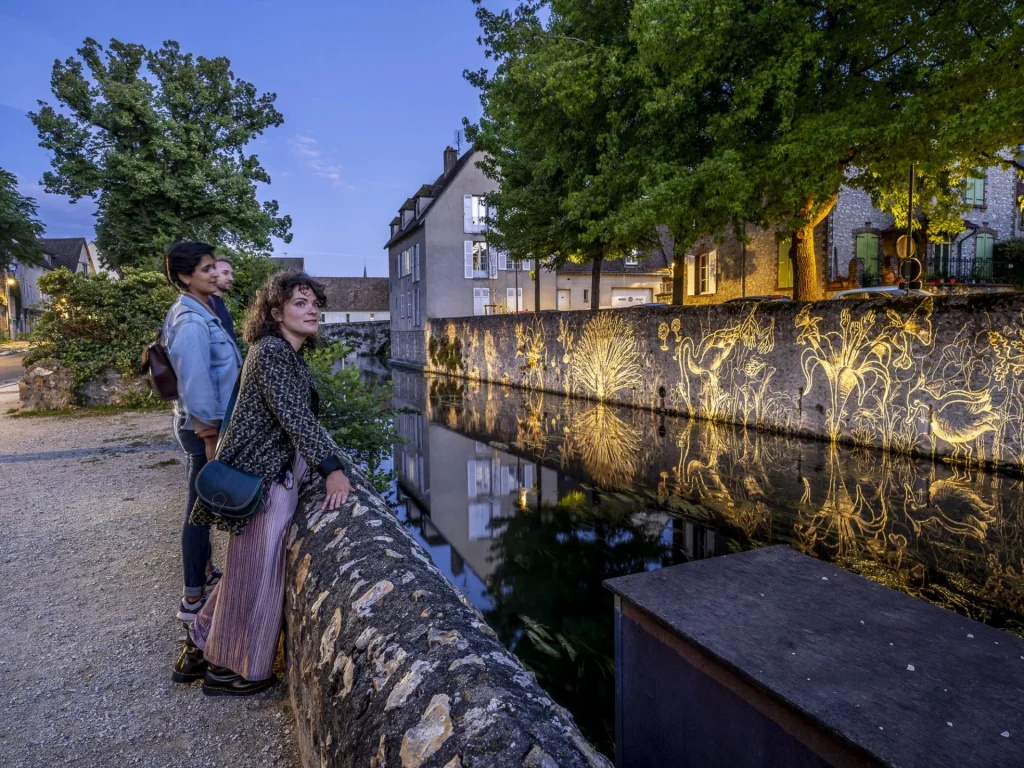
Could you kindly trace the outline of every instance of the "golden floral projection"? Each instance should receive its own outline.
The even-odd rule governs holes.
[[[602,313],[587,322],[573,351],[569,365],[574,390],[603,401],[622,391],[636,388],[640,380],[640,353],[635,333],[631,326],[623,320],[621,314]]]

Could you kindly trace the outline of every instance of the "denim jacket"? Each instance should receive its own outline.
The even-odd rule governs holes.
[[[162,333],[162,338],[177,378],[179,395],[175,403],[175,416],[185,416],[184,428],[198,431],[208,427],[220,427],[232,391],[238,377],[242,362],[239,350],[211,310],[193,297],[181,294],[169,310]]]

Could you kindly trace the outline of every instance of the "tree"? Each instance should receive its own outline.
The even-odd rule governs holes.
[[[823,288],[814,247],[813,229],[831,212],[842,184],[866,189],[876,200],[891,199],[905,185],[912,162],[930,179],[991,163],[995,152],[1020,140],[1024,110],[1020,51],[1024,34],[1019,6],[1008,0],[960,0],[937,3],[920,0],[864,0],[842,3],[796,0],[755,3],[738,0],[634,0],[631,29],[651,96],[642,115],[651,139],[643,149],[653,161],[648,193],[657,216],[671,225],[677,237],[687,220],[699,232],[718,232],[732,218],[794,232],[797,298],[819,299]]]
[[[640,169],[630,151],[640,93],[631,63],[635,47],[629,37],[630,3],[614,0],[539,3],[533,0],[496,14],[481,7],[476,11],[483,31],[481,42],[498,65],[492,74],[483,69],[465,75],[481,92],[483,115],[478,125],[467,125],[467,138],[490,158],[481,165],[486,174],[501,184],[491,201],[496,210],[488,242],[520,259],[541,257],[553,268],[570,261],[592,263],[592,309],[599,307],[601,262],[655,243],[654,227],[631,206],[640,195]],[[540,18],[546,5],[547,20]]]
[[[33,199],[20,194],[17,189],[16,177],[11,173],[0,168],[0,274],[6,272],[14,261],[28,265],[41,263],[43,252],[37,239],[43,234],[43,225],[36,217],[36,205]]]
[[[51,169],[42,178],[47,191],[67,195],[75,202],[87,196],[97,200],[97,243],[109,267],[140,265],[153,267],[168,243],[181,239],[198,239],[261,252],[269,251],[272,236],[290,242],[291,218],[280,215],[277,201],[258,202],[255,184],[271,182],[255,154],[246,154],[246,145],[269,127],[282,125],[283,117],[274,107],[275,94],[258,94],[252,84],[236,78],[226,57],[209,59],[181,53],[177,42],[167,41],[158,51],[112,39],[108,51],[88,37],[75,58],[55,62],[50,85],[63,113],[41,101],[39,112],[29,113],[44,147],[52,152]]]

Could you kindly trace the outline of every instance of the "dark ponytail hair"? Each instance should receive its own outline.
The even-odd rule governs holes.
[[[177,276],[181,274],[192,275],[204,256],[208,254],[214,257],[215,246],[196,241],[183,241],[172,244],[168,249],[165,256],[165,275],[172,286],[181,292],[188,292],[188,287]]]

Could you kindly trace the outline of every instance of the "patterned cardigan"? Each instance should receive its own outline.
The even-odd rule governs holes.
[[[243,366],[237,401],[230,421],[218,447],[217,457],[221,462],[245,472],[261,476],[268,485],[278,480],[282,472],[289,468],[295,452],[299,452],[308,465],[324,477],[343,466],[342,453],[327,431],[318,421],[319,399],[310,370],[302,356],[283,338],[268,335],[252,345]],[[212,515],[198,500],[190,518],[194,524],[213,524],[220,528],[237,532],[241,530],[223,523]]]

